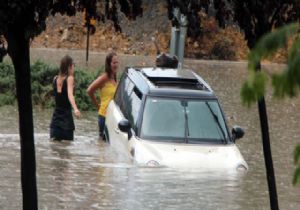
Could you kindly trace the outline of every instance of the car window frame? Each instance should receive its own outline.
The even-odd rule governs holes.
[[[129,76],[128,72],[124,72],[123,75],[122,75],[115,94],[114,96],[114,100],[117,107],[125,119],[126,119],[130,122],[136,136],[137,136],[139,125],[140,124],[141,112],[143,109],[143,103],[144,95],[141,90],[137,87],[133,81]],[[140,94],[136,94],[141,101],[139,110],[137,114],[137,117],[135,125],[133,125],[130,119],[128,111],[128,104],[124,99],[125,94],[127,94],[129,98],[129,99],[133,100],[132,98],[132,94],[138,92]],[[132,86],[129,91],[127,89],[129,85],[133,85]],[[118,98],[117,98],[119,93],[120,93],[122,97]],[[126,84],[126,81],[128,81],[128,84]]]
[[[192,144],[218,144],[216,145],[223,144],[229,144],[234,143],[230,134],[228,127],[228,123],[221,105],[220,106],[219,99],[217,98],[204,98],[206,97],[200,98],[182,97],[178,97],[155,95],[154,95],[149,94],[144,96],[143,100],[143,104],[140,116],[139,126],[137,132],[138,136],[143,139],[146,140],[161,142],[166,143],[173,143]],[[178,142],[179,138],[172,141],[173,140],[167,141],[161,141],[161,138],[157,138],[153,137],[153,138],[141,136],[142,123],[143,121],[144,116],[145,106],[147,99],[152,97],[153,98],[174,99],[178,99],[201,101],[214,101],[218,104],[221,114],[223,118],[225,127],[225,131],[227,135],[227,137],[224,142],[218,141],[202,141],[196,142],[191,140],[187,143],[184,141],[179,141]]]
[[[116,105],[120,108],[122,107],[122,100],[119,101],[119,97],[118,99],[119,93],[123,92],[119,89],[121,89],[123,84],[128,76],[126,72],[124,72],[121,77],[120,80],[120,81],[117,87],[116,91],[114,95],[114,100]]]
[[[116,104],[122,113],[125,118],[128,119],[128,115],[127,110],[128,107],[126,107],[127,105],[124,98],[125,94],[129,93],[128,94],[128,96],[129,98],[134,87],[134,83],[133,82],[129,77],[127,72],[124,72],[117,87],[114,97],[115,104]],[[132,83],[132,88],[128,93],[127,90],[126,90],[129,85],[131,85]],[[119,94],[121,94],[121,96],[119,99]],[[126,81],[128,81],[127,85],[126,82]]]
[[[138,126],[140,117],[143,104],[143,95],[139,89],[138,90],[137,86],[134,86],[133,90],[131,92],[130,97],[132,101],[137,99],[132,98],[134,93],[140,101],[139,102],[139,107],[137,112],[135,116],[137,117],[134,119],[131,119],[131,117],[132,116],[132,118],[134,118],[133,115],[133,109],[131,109],[131,113],[129,114],[128,114],[128,119],[131,124],[132,128],[134,129],[135,133],[138,133]],[[131,114],[132,115],[130,117],[129,115]],[[133,106],[133,103],[132,104]]]

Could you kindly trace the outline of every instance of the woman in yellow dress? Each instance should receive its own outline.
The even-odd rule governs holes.
[[[98,111],[98,115],[99,135],[103,139],[103,135],[105,122],[106,111],[109,103],[113,98],[116,90],[117,85],[117,81],[116,77],[119,64],[117,56],[117,54],[113,52],[109,53],[106,57],[105,64],[105,72],[101,74],[98,78],[91,83],[87,90],[87,92],[90,97],[91,98],[93,103],[96,107]],[[99,90],[100,96],[100,101],[99,103],[95,95],[96,90]]]

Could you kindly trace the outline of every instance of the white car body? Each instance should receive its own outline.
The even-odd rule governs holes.
[[[129,68],[125,70],[119,84],[114,98],[110,103],[107,110],[105,126],[105,136],[112,146],[132,160],[137,164],[141,166],[160,166],[184,168],[218,169],[247,170],[248,166],[236,145],[235,140],[242,137],[244,133],[243,129],[237,126],[233,127],[230,135],[225,119],[225,117],[217,98],[209,85],[198,75],[192,71],[166,68],[148,67],[137,68]]]
[[[237,147],[234,143],[221,145],[213,144],[196,144],[170,143],[158,142],[144,139],[140,139],[133,135],[129,141],[127,133],[120,131],[118,127],[118,124],[124,117],[116,105],[114,101],[111,101],[108,107],[106,119],[106,124],[107,130],[110,134],[109,139],[111,145],[120,152],[121,152],[134,161],[138,166],[162,166],[178,168],[190,168],[213,169],[220,169],[247,170],[248,166]]]

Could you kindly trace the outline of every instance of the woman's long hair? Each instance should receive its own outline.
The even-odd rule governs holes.
[[[73,64],[73,60],[69,55],[65,55],[61,60],[59,74],[62,75],[68,75],[68,73],[69,67]]]
[[[113,74],[111,67],[111,64],[113,56],[117,56],[118,55],[114,52],[109,53],[106,57],[105,64],[105,72],[109,75],[107,76],[111,79],[114,79],[116,82],[116,76],[117,75]]]

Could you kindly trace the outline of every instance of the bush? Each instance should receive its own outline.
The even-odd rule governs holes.
[[[11,94],[12,93],[9,93],[5,94],[0,94],[0,106],[8,105],[12,105],[14,104],[16,99],[15,95]]]
[[[54,106],[53,91],[52,85],[54,76],[58,74],[58,67],[54,67],[39,61],[31,65],[31,79],[32,99],[33,105],[40,106],[43,108],[50,108]],[[91,102],[91,101],[86,92],[88,86],[100,73],[103,69],[98,70],[98,72],[91,72],[85,69],[75,69],[75,85],[74,92],[77,105],[79,109],[84,111],[88,110],[92,110],[94,107]],[[13,105],[16,101],[16,94],[14,72],[14,67],[10,64],[4,63],[0,63],[0,106],[7,105]]]
[[[4,96],[2,95],[8,92],[15,97],[16,97],[15,82],[14,73],[14,69],[11,65],[4,63],[0,63],[0,92],[2,99]],[[1,103],[3,103],[2,101],[1,99]]]
[[[236,60],[236,56],[234,44],[231,40],[225,38],[225,39],[217,41],[212,48],[210,53],[212,59],[225,60]]]
[[[76,70],[75,73],[75,96],[78,107],[82,110],[92,110],[94,109],[94,105],[91,102],[91,100],[86,92],[86,90],[90,84],[103,70],[104,69],[101,69],[94,73],[92,73],[87,70]]]

